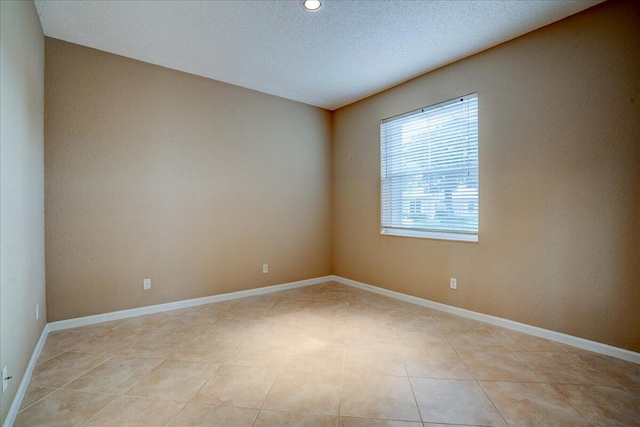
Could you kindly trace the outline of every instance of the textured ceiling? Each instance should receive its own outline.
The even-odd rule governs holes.
[[[555,1],[353,1],[325,0],[321,11],[314,13],[305,12],[298,1],[46,1],[35,1],[45,35],[143,61],[245,87],[332,110],[376,93],[434,69],[501,43],[588,8],[603,0]]]

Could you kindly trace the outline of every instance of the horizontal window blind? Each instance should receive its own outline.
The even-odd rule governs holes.
[[[478,225],[478,94],[472,94],[381,121],[381,226],[383,234],[396,234],[423,237],[446,238],[450,235],[459,235],[462,240],[477,241]]]

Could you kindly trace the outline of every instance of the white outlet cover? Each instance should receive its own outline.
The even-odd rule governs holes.
[[[5,365],[2,369],[1,376],[2,374],[2,392],[4,393],[8,386],[8,381],[7,368]]]
[[[151,279],[149,278],[143,280],[143,289],[145,290],[149,290],[151,287]]]
[[[268,264],[263,264],[263,273],[268,273],[268,268],[269,268]]]
[[[457,279],[455,278],[451,278],[450,281],[450,288],[453,289],[457,289]]]

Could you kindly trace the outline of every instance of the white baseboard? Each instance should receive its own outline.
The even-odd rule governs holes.
[[[452,306],[404,294],[334,275],[331,279],[339,283],[422,306],[446,312],[463,317],[487,323],[564,344],[640,364],[640,353],[577,337],[517,322]]]
[[[163,312],[213,303],[282,291],[311,285],[318,284],[332,280],[332,276],[320,277],[287,283],[217,295],[187,300],[186,300],[125,310],[59,321],[48,323],[49,331],[54,331],[84,326],[116,320]]]
[[[21,381],[8,412],[2,427],[11,427],[14,423],[28,387],[32,374],[45,342],[49,331],[49,325],[46,324],[36,345]]]

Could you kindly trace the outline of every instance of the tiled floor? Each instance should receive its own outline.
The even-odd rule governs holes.
[[[329,282],[294,290],[50,333],[16,421],[16,426],[218,426],[409,427],[447,425],[517,426],[640,425],[640,365],[596,354]]]

